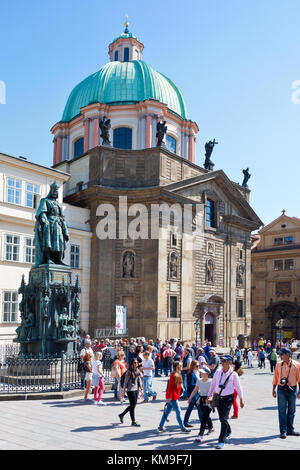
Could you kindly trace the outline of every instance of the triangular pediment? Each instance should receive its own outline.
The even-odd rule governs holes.
[[[249,191],[230,181],[230,180],[222,170],[217,170],[219,171],[210,172],[164,186],[166,190],[180,194],[195,200],[194,195],[203,193],[203,187],[207,193],[214,193],[219,196],[219,199],[230,202],[231,206],[231,214],[232,218],[239,218],[247,220],[256,225],[257,229],[264,224],[259,218],[248,202],[246,198],[242,193],[244,191]]]
[[[300,229],[300,219],[299,219],[295,217],[290,217],[283,213],[283,214],[260,230],[260,234],[266,235],[266,234],[274,232],[280,232],[284,229],[286,232],[291,231],[296,229]]]

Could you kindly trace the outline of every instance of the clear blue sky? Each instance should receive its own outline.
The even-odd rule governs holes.
[[[170,77],[180,88],[186,101],[190,119],[196,121],[199,127],[197,143],[197,163],[202,166],[204,159],[204,143],[215,137],[219,143],[213,154],[215,169],[222,168],[233,181],[242,182],[242,170],[249,166],[252,177],[249,182],[252,206],[265,224],[279,216],[284,208],[289,216],[300,217],[299,199],[300,173],[299,155],[300,149],[300,106],[292,103],[292,83],[300,78],[300,0],[191,0],[187,2],[175,0],[153,0],[149,2],[116,0],[112,2],[97,0],[17,0],[13,2],[2,2],[0,9],[0,79],[7,84],[6,105],[0,105],[0,151],[16,156],[23,155],[32,161],[47,165],[52,163],[52,136],[49,131],[52,125],[61,119],[66,100],[73,87],[90,74],[100,69],[108,60],[108,44],[124,30],[125,13],[129,13],[130,29],[145,45],[143,59],[156,69]]]

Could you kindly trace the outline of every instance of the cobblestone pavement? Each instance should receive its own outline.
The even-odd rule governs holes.
[[[1,415],[0,426],[0,450],[20,449],[79,450],[89,449],[116,450],[170,450],[213,449],[216,443],[220,427],[216,412],[212,416],[217,433],[205,438],[202,444],[195,444],[194,440],[198,432],[197,411],[193,411],[191,417],[192,431],[189,435],[181,434],[173,411],[170,415],[166,433],[158,435],[156,430],[162,414],[167,378],[154,378],[154,388],[158,393],[157,400],[145,404],[139,403],[136,409],[136,418],[142,428],[131,428],[129,414],[125,415],[124,424],[120,424],[118,415],[125,407],[115,401],[111,391],[104,393],[105,406],[101,407],[94,405],[92,401],[86,405],[80,397],[64,400],[46,400],[0,402]],[[245,397],[245,407],[237,420],[231,420],[232,436],[225,450],[295,450],[300,448],[300,437],[289,437],[285,440],[279,439],[279,433],[276,401],[272,396],[272,376],[267,362],[266,369],[261,370],[256,367],[247,369],[241,379]],[[298,401],[294,428],[300,432],[300,401]],[[187,407],[186,401],[181,401],[182,415]]]

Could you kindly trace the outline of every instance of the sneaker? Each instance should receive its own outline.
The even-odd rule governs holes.
[[[223,443],[219,442],[215,448],[217,450],[223,450],[225,446],[225,443]]]
[[[189,424],[184,424],[185,428],[191,428],[194,426]]]
[[[141,425],[135,421],[133,422],[132,422],[131,426],[140,427],[141,427]]]
[[[185,427],[180,430],[184,433],[190,433],[191,431],[192,430],[185,428],[187,427]]]
[[[165,429],[167,428],[162,427],[158,427],[158,429],[157,429],[159,433],[168,431]]]
[[[148,403],[150,401],[148,400],[144,400],[140,403]]]
[[[286,439],[287,435],[286,433],[281,433],[280,436],[281,439]]]
[[[157,394],[155,394],[154,396],[153,394],[152,400],[156,400],[157,396]]]
[[[229,434],[225,436],[225,438],[228,442],[231,436],[231,433],[229,433]]]
[[[120,420],[121,424],[123,424],[124,420],[124,418],[120,413],[118,416]]]
[[[105,404],[101,399],[98,403],[99,406],[106,406],[106,402]]]
[[[215,432],[215,428],[211,428],[210,430],[209,428],[207,435],[209,435]]]
[[[203,440],[203,435],[198,435],[198,436],[195,440],[195,442],[201,443]]]
[[[290,431],[292,432],[287,432],[287,436],[300,436],[300,433],[295,431]]]

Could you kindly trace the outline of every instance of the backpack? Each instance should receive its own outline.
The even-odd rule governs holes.
[[[84,366],[83,362],[79,361],[77,365],[77,373],[81,373],[82,369],[83,371]]]

